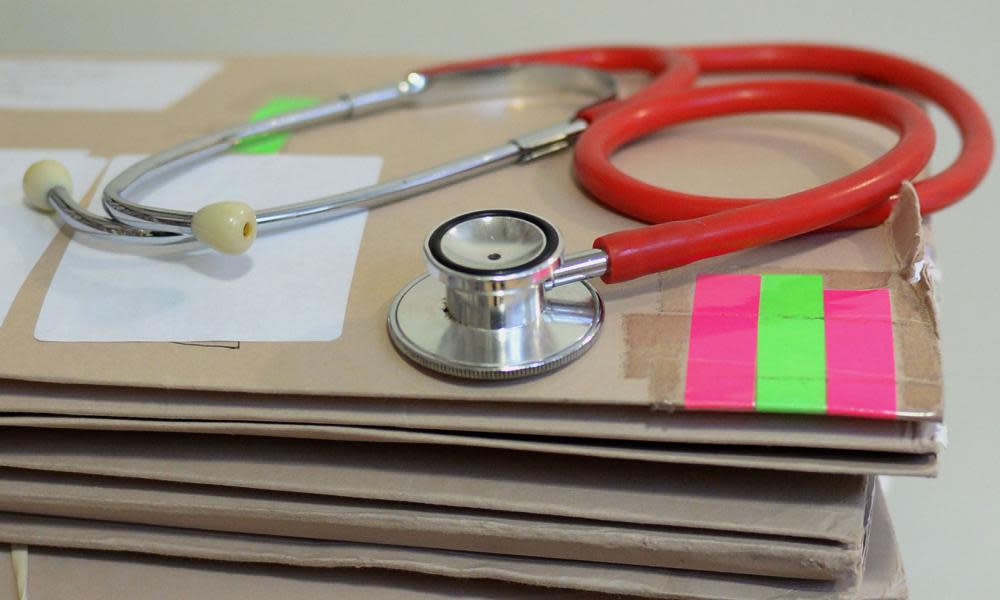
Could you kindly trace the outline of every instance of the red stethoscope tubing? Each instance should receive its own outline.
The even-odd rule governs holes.
[[[897,94],[856,84],[812,81],[760,81],[690,89],[673,95],[670,102],[661,102],[651,111],[641,105],[629,105],[593,123],[594,134],[586,142],[579,140],[575,157],[577,175],[582,185],[609,206],[627,214],[657,224],[600,236],[593,245],[609,254],[609,268],[604,280],[609,283],[631,279],[710,257],[776,241],[827,226],[879,204],[899,190],[902,181],[916,177],[934,152],[934,127],[921,107]],[[619,146],[647,131],[698,118],[776,110],[797,110],[841,114],[861,118],[890,127],[900,135],[897,144],[877,160],[837,180],[800,192],[769,200],[735,200],[697,196],[659,189],[637,180],[630,187],[643,201],[624,204],[619,181],[628,176],[616,170],[616,178],[602,177],[602,172],[581,167],[581,161],[598,155],[608,165],[607,157]],[[666,216],[658,204],[669,193],[672,212]]]
[[[714,256],[791,237],[815,229],[869,227],[886,220],[901,182],[915,178],[927,163],[934,149],[934,130],[924,110],[902,96],[872,86],[855,83],[809,80],[752,81],[692,88],[700,73],[803,71],[849,76],[914,92],[940,105],[955,122],[962,137],[962,148],[955,160],[944,171],[915,183],[924,215],[952,204],[975,188],[989,168],[993,150],[992,130],[983,109],[961,86],[932,69],[902,58],[868,50],[834,46],[799,44],[769,44],[677,48],[633,47],[576,48],[495,57],[432,68],[431,72],[504,64],[548,63],[577,65],[608,70],[643,70],[654,77],[647,86],[632,96],[588,107],[577,114],[590,124],[577,142],[573,166],[580,184],[597,199],[623,214],[654,225],[600,236],[593,245],[609,254],[609,268],[603,279],[608,283],[627,280]],[[835,113],[866,119],[891,128],[901,136],[898,143],[883,156],[855,172],[831,182],[780,198],[724,198],[687,194],[653,186],[620,172],[610,161],[611,154],[626,143],[681,122],[729,114],[780,110],[799,110]]]

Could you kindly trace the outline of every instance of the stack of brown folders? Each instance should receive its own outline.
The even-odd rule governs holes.
[[[906,586],[892,527],[875,474],[930,476],[935,473],[942,409],[936,318],[924,234],[913,197],[905,190],[890,222],[871,230],[812,235],[615,286],[600,285],[608,315],[598,344],[578,361],[549,375],[507,383],[473,383],[433,375],[397,354],[384,332],[388,303],[399,288],[423,271],[419,249],[428,230],[460,211],[500,206],[537,212],[558,223],[570,249],[587,247],[601,233],[636,225],[585,197],[573,183],[568,153],[498,172],[368,212],[340,338],[322,342],[41,342],[34,337],[37,318],[71,238],[59,233],[23,282],[0,332],[0,599],[17,598],[19,585],[32,598],[455,598],[602,598],[610,595],[690,599],[817,598],[905,598]],[[856,382],[860,398],[868,385],[891,386],[894,404],[874,418],[822,404],[818,410],[777,409],[772,412],[692,410],[688,373],[697,287],[705,275],[818,276],[824,290],[887,290],[894,371],[888,381]],[[883,131],[846,120],[780,115],[685,126],[627,149],[616,160],[631,173],[656,183],[717,194],[767,196],[816,185],[870,160],[892,142]],[[44,137],[52,147],[81,147],[98,156],[147,153],[245,117],[273,95],[330,95],[393,78],[410,60],[251,58],[225,60],[222,71],[175,106],[160,113],[0,113],[7,144],[23,148]],[[385,180],[564,118],[574,103],[549,98],[522,108],[502,103],[395,113],[293,135],[281,151],[286,154],[379,154]],[[802,166],[775,177],[762,146]],[[152,260],[149,275],[157,294],[171,287]]]

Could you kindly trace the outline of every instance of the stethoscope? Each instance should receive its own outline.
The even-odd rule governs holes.
[[[406,286],[391,303],[388,326],[393,343],[408,358],[434,371],[462,377],[500,379],[538,374],[562,366],[582,354],[595,340],[605,313],[598,293],[586,280],[597,276],[611,284],[815,230],[869,227],[886,220],[901,184],[918,176],[933,152],[935,133],[927,114],[912,101],[881,86],[913,92],[941,106],[958,125],[963,147],[949,168],[914,184],[924,215],[958,201],[982,180],[992,159],[993,143],[989,121],[972,96],[944,75],[903,58],[866,50],[820,45],[737,45],[687,48],[623,47],[580,48],[495,57],[419,70],[390,85],[340,97],[332,102],[254,123],[234,126],[153,155],[120,173],[104,188],[102,203],[110,218],[88,212],[73,199],[67,169],[52,161],[37,162],[24,174],[25,199],[39,210],[53,210],[73,229],[130,242],[168,244],[196,239],[228,254],[246,251],[261,230],[311,222],[381,205],[511,164],[530,161],[576,144],[573,166],[580,185],[611,209],[652,225],[600,236],[590,250],[564,255],[559,230],[536,215],[512,210],[476,211],[453,218],[433,230],[422,247],[429,272]],[[218,154],[249,138],[388,109],[547,91],[580,93],[591,100],[569,121],[516,138],[500,146],[380,185],[258,212],[241,202],[218,202],[191,213],[141,205],[127,200],[128,191],[142,182],[186,162]],[[659,188],[630,177],[611,164],[610,157],[622,145],[676,123],[716,116],[767,111],[803,111],[839,114],[868,120],[895,130],[899,142],[876,161],[835,181],[777,199],[736,199],[694,195]],[[801,71],[848,76],[876,85],[837,81],[774,78],[693,88],[699,73],[764,72]],[[645,88],[625,99],[617,98],[615,83],[607,71],[640,70],[654,77]]]

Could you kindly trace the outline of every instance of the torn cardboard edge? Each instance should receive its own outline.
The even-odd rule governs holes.
[[[934,268],[933,261],[928,258],[931,250],[923,224],[919,198],[913,184],[905,181],[889,219],[891,226],[887,229],[898,264],[904,267],[900,274],[912,285],[923,305],[927,316],[927,322],[933,325],[935,337],[939,334],[939,312],[935,296],[936,292],[934,278],[931,274]]]
[[[638,566],[827,581],[855,579],[860,571],[863,535],[852,544],[834,543],[827,539],[702,530],[690,527],[669,527],[551,517],[539,515],[360,500],[104,477],[63,475],[34,471],[5,470],[0,481],[0,512],[180,528],[202,531],[274,536],[345,543],[361,543]],[[859,531],[867,528],[868,502],[853,508]]]
[[[34,566],[48,555],[67,553],[131,552],[146,555],[198,559],[202,569],[227,569],[220,561],[253,565],[253,572],[258,572],[262,563],[319,569],[330,577],[355,577],[372,582],[385,579],[382,569],[468,580],[492,580],[558,589],[562,595],[574,590],[655,598],[688,598],[704,600],[764,600],[782,596],[806,600],[823,598],[839,600],[905,598],[905,582],[888,512],[881,494],[877,495],[873,509],[869,548],[861,581],[848,583],[811,582],[776,578],[740,577],[685,571],[612,566],[602,564],[515,558],[499,555],[476,557],[462,552],[444,552],[359,544],[340,546],[269,537],[228,534],[207,535],[183,530],[37,517],[0,513],[0,540],[32,545]],[[437,589],[452,590],[463,582],[443,578]],[[42,580],[36,572],[31,579],[36,586]],[[134,558],[130,555],[116,555],[115,560]]]
[[[839,474],[932,476],[936,474],[937,453],[922,454],[770,448],[721,445],[709,448],[698,445],[618,442],[599,440],[529,436],[482,435],[466,433],[355,427],[236,422],[207,422],[129,419],[7,416],[0,418],[0,426],[105,431],[187,432],[191,433],[285,437],[344,441],[412,443],[506,449],[605,458],[744,468]]]

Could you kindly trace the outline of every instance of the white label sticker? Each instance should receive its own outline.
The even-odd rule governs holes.
[[[223,64],[217,61],[84,60],[78,59],[1,59],[0,64],[0,108],[20,110],[143,111],[161,111],[183,98],[217,72]]]
[[[367,215],[366,211],[283,231],[261,233],[246,255],[228,256],[194,243],[166,246],[139,246],[77,234],[70,244],[51,285],[36,326],[35,337],[44,341],[329,341],[341,335],[353,273]],[[276,155],[224,155],[172,176],[137,187],[129,197],[144,204],[192,211],[217,200],[242,200],[258,210],[355,189],[376,183],[383,162],[379,156],[300,156]],[[116,174],[143,157],[123,156],[113,159],[102,186]]]
[[[23,200],[22,178],[25,170],[34,162],[45,159],[53,159],[62,162],[69,170],[75,191],[81,195],[91,187],[107,163],[106,159],[89,156],[89,150],[64,149],[0,149],[0,324],[4,321],[14,299],[28,275],[51,242],[58,230],[57,218],[29,207]]]

